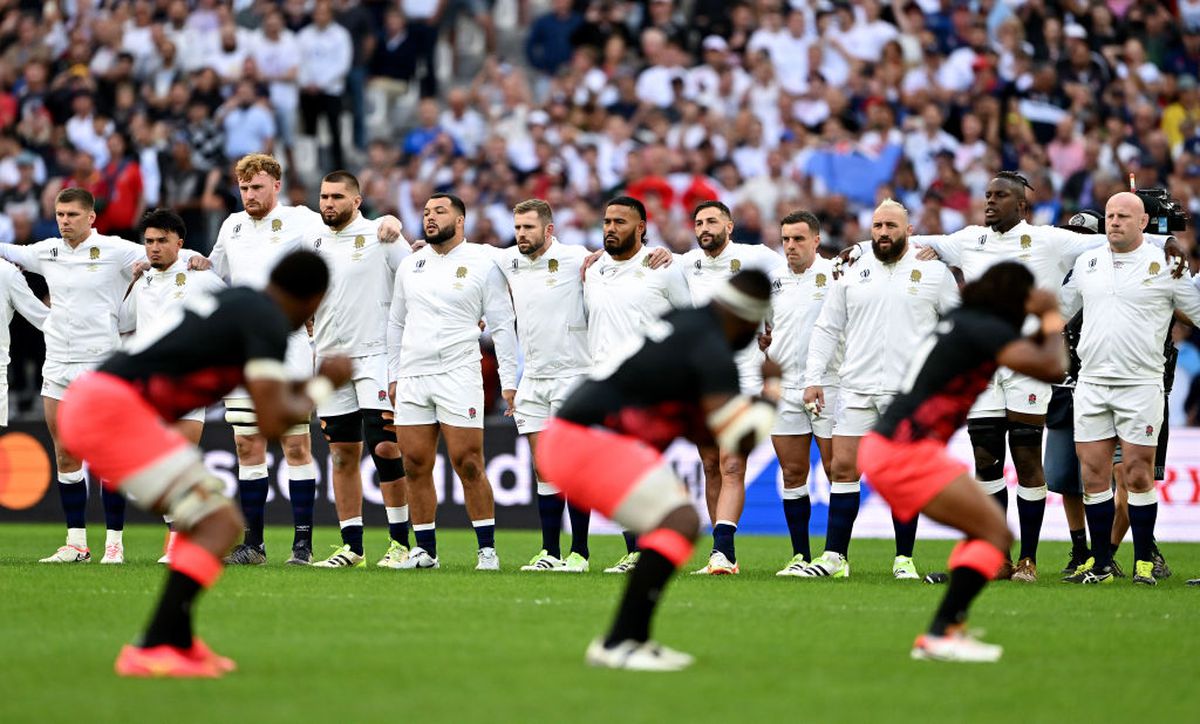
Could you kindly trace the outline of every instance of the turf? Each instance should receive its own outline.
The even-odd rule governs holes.
[[[473,541],[467,532],[441,531],[442,571],[292,569],[281,565],[291,533],[268,530],[269,567],[231,570],[199,604],[198,623],[211,646],[237,660],[242,670],[216,682],[118,680],[110,670],[116,651],[140,631],[164,575],[155,560],[163,532],[154,527],[127,530],[125,566],[43,566],[29,561],[49,553],[62,537],[58,526],[5,525],[0,527],[0,722],[287,721],[760,721],[778,717],[810,721],[1046,721],[1195,721],[1195,654],[1200,636],[1200,589],[1186,588],[1181,579],[1200,574],[1200,545],[1164,545],[1177,575],[1151,590],[1128,583],[1087,589],[1059,584],[1055,574],[1066,558],[1064,544],[1044,544],[1044,579],[1035,586],[1001,582],[984,591],[972,620],[1007,649],[1001,664],[951,665],[909,661],[907,649],[936,606],[942,587],[891,580],[888,541],[855,541],[853,577],[847,581],[779,579],[773,575],[790,554],[784,538],[746,536],[739,540],[740,577],[681,577],[667,593],[655,631],[656,638],[696,655],[699,662],[684,674],[641,675],[589,669],[582,664],[583,648],[607,623],[623,581],[617,576],[522,574],[515,569],[539,546],[536,534],[500,531],[498,542],[505,570],[499,574],[474,572]],[[934,570],[943,565],[950,543],[921,541],[917,550],[917,565]],[[594,537],[593,563],[609,563],[624,551],[619,537]],[[381,530],[367,535],[371,563],[384,551]],[[318,552],[335,542],[336,531],[319,531]]]

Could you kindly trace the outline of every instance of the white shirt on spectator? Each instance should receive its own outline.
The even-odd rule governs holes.
[[[252,44],[252,54],[261,73],[268,77],[281,77],[300,67],[300,50],[295,35],[289,30],[284,29],[276,40],[272,41],[261,32],[257,34]],[[269,83],[269,96],[271,104],[277,111],[293,111],[298,107],[299,95],[298,81],[274,80]]]
[[[317,86],[323,94],[340,96],[344,91],[345,79],[350,69],[353,56],[353,43],[349,33],[344,27],[335,22],[331,22],[323,29],[311,24],[303,28],[299,33],[297,38],[301,56],[304,60],[300,67],[299,83],[302,88],[310,85]]]
[[[675,92],[672,84],[675,79],[685,79],[685,72],[680,68],[655,65],[647,68],[640,73],[636,81],[635,92],[638,99],[643,102],[662,108],[670,107],[675,102]]]
[[[931,136],[924,130],[914,132],[907,135],[904,144],[904,153],[913,165],[913,169],[921,188],[926,188],[935,181],[937,176],[936,163],[936,157],[937,153],[944,150],[956,153],[960,144],[951,134],[940,128]]]

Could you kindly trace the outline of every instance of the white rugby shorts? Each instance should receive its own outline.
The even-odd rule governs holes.
[[[485,415],[483,383],[480,362],[475,362],[436,374],[402,377],[397,381],[394,422],[397,426],[408,425],[424,425],[437,423],[464,428],[483,428]]]
[[[826,407],[818,414],[811,413],[805,408],[803,400],[804,388],[783,388],[782,395],[778,405],[778,413],[772,435],[787,436],[815,434],[818,438],[829,439],[833,433],[834,412],[838,409],[839,389],[834,386],[824,386],[823,390]]]
[[[872,430],[893,400],[894,394],[868,394],[853,392],[843,389],[838,396],[838,404],[834,417],[832,432],[833,436],[860,437],[864,436]]]
[[[514,418],[519,434],[526,434],[540,432],[545,429],[550,419],[570,394],[588,375],[580,375],[571,377],[553,378],[539,378],[523,377],[519,383],[515,400],[515,411]]]
[[[1161,383],[1114,386],[1081,381],[1076,384],[1074,400],[1074,438],[1076,442],[1091,442],[1116,438],[1134,445],[1156,446],[1163,419],[1163,387]]]

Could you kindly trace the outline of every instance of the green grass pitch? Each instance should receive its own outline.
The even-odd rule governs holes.
[[[1200,641],[1200,589],[1184,587],[1182,578],[1200,575],[1200,545],[1167,544],[1162,547],[1177,574],[1154,589],[1135,587],[1126,579],[1112,586],[1082,589],[1056,582],[1067,548],[1058,542],[1043,545],[1043,581],[1031,586],[1002,581],[988,588],[978,602],[971,622],[1007,648],[999,665],[950,665],[908,660],[912,638],[926,625],[944,587],[890,580],[891,542],[859,540],[852,545],[853,577],[847,581],[778,579],[774,574],[791,552],[784,538],[746,536],[739,539],[740,577],[679,577],[665,596],[654,633],[657,639],[698,656],[696,665],[686,673],[645,675],[588,669],[581,660],[587,642],[606,627],[624,579],[595,572],[581,576],[519,573],[516,569],[539,548],[537,533],[500,531],[498,545],[505,571],[476,574],[470,532],[440,532],[441,571],[323,570],[284,567],[290,531],[268,530],[269,567],[229,570],[198,606],[198,628],[214,648],[238,660],[240,671],[216,682],[120,680],[111,672],[115,653],[144,625],[164,573],[154,562],[163,536],[160,528],[135,526],[126,532],[127,565],[44,566],[31,562],[61,542],[60,526],[2,525],[0,532],[0,721],[7,722],[393,722],[689,722],[694,721],[933,722],[1197,721],[1197,645]],[[916,559],[921,571],[942,570],[951,543],[920,541]],[[593,537],[593,564],[609,564],[624,551],[619,537]],[[370,564],[383,553],[384,530],[367,530]],[[317,554],[336,541],[336,530],[319,530]],[[104,533],[93,526],[90,540],[97,549]]]

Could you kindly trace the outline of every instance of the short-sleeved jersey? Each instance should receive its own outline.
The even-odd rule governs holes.
[[[144,346],[136,343],[128,350],[114,355],[98,369],[130,382],[165,420],[173,421],[189,411],[215,402],[244,382],[246,365],[249,361],[269,360],[284,363],[291,327],[281,309],[262,292],[242,287],[235,287],[213,295],[190,295],[180,307],[178,321],[172,329]]]
[[[721,326],[711,306],[674,310],[649,325],[641,346],[612,369],[599,369],[565,401],[558,414],[563,419],[583,425],[600,425],[641,440],[663,450],[676,438],[685,437],[696,443],[708,443],[712,440],[700,402],[707,395],[738,395],[739,379],[733,350],[721,331]]]
[[[946,442],[966,421],[968,413],[978,397],[987,387],[998,366],[996,356],[1001,349],[1019,337],[1019,331],[998,316],[980,310],[960,308],[950,312],[916,353],[901,392],[883,414],[874,431],[899,442],[908,442],[930,438]]]

